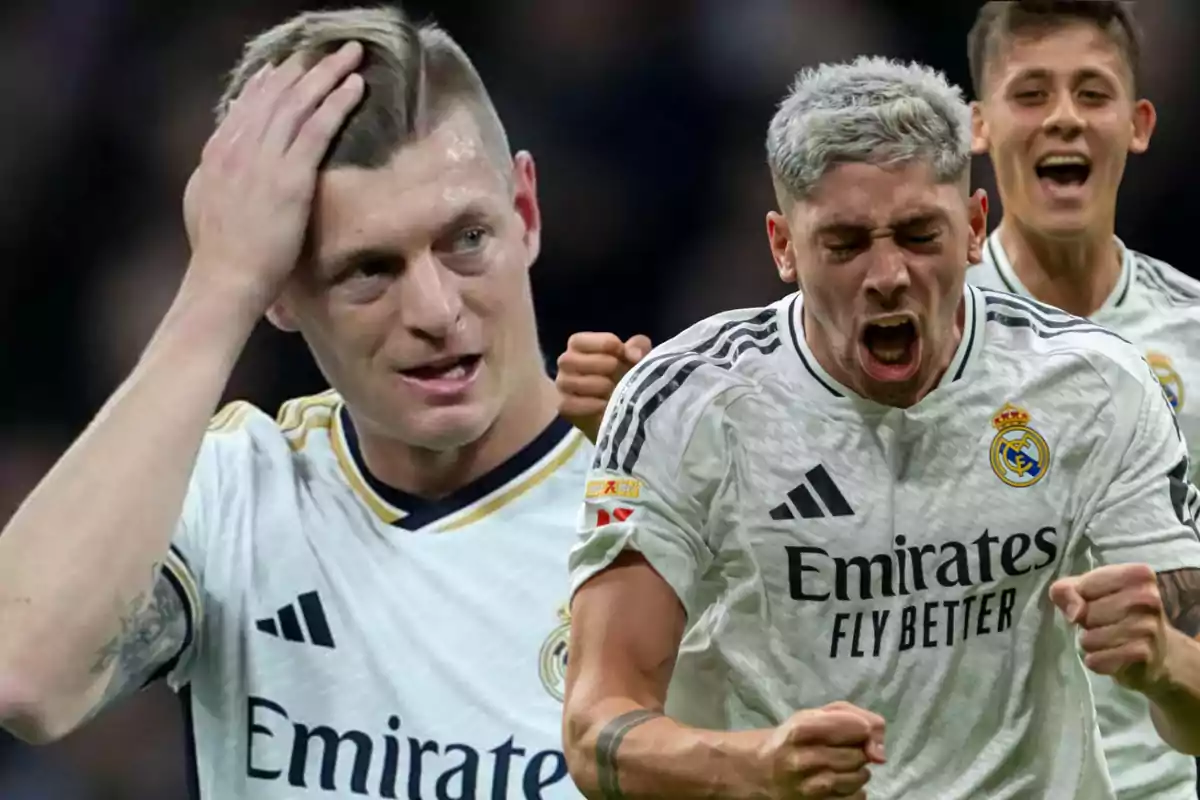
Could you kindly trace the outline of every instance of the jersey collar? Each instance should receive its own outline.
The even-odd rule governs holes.
[[[347,408],[343,403],[335,412],[331,433],[332,445],[342,473],[351,487],[367,507],[387,524],[412,531],[435,526],[438,532],[456,529],[489,514],[528,491],[569,461],[586,439],[564,419],[558,416],[532,441],[492,471],[443,498],[432,500],[399,490],[380,481],[368,470],[360,449],[357,432]]]
[[[803,307],[803,296],[798,291],[784,307],[787,317],[788,338],[806,374],[822,394],[835,398],[849,399],[873,404],[836,380],[820,365],[808,345],[804,334]],[[942,388],[963,379],[981,351],[985,331],[982,296],[971,286],[964,283],[963,291],[964,309],[963,334],[953,359],[936,388]]]
[[[1013,294],[1034,297],[1018,278],[1001,243],[998,229],[987,238],[984,250],[984,261],[990,263],[995,269],[1006,290]],[[1127,301],[1133,283],[1136,263],[1132,252],[1118,237],[1113,236],[1121,254],[1121,271],[1113,290],[1102,305],[1092,316],[1094,317],[1121,306]]]

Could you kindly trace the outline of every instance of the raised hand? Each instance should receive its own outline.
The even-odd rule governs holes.
[[[651,340],[643,335],[635,335],[625,342],[613,333],[584,332],[571,335],[567,349],[559,358],[556,382],[560,395],[560,413],[584,433],[594,443],[610,397],[621,378],[651,350]]]
[[[306,69],[303,55],[295,54],[277,66],[265,66],[249,80],[205,146],[198,166],[190,178],[184,197],[184,214],[192,255],[187,280],[207,287],[215,285],[236,298],[256,320],[272,303],[299,260],[311,214],[319,167],[330,143],[364,93],[363,78],[354,71],[362,57],[362,44],[350,42]]]

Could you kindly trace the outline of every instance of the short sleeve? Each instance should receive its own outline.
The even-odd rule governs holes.
[[[706,535],[711,502],[725,473],[728,455],[719,415],[713,401],[724,389],[716,368],[685,354],[671,354],[645,359],[617,388],[600,430],[594,461],[587,479],[579,529],[580,539],[570,555],[572,593],[628,549],[639,552],[675,591],[691,619],[695,614],[695,587],[715,556]]]
[[[1147,364],[1143,375],[1128,376],[1114,387],[1110,412],[1113,431],[1094,458],[1095,468],[1085,486],[1093,487],[1093,498],[1083,522],[1083,530],[1099,563],[1144,563],[1159,571],[1200,567],[1200,538],[1195,517],[1197,491],[1191,482],[1188,450],[1171,407],[1158,381]]]
[[[177,691],[189,683],[191,670],[201,646],[205,607],[204,570],[213,541],[221,526],[223,510],[228,504],[224,488],[229,482],[230,461],[244,438],[243,427],[248,417],[261,413],[248,403],[234,402],[220,410],[212,419],[197,457],[174,535],[161,569],[161,579],[167,581],[178,595],[186,616],[186,635],[176,654],[157,671],[151,680],[165,678],[172,689]]]

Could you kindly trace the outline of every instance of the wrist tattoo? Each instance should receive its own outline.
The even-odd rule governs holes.
[[[608,800],[619,800],[624,797],[619,786],[617,762],[617,754],[622,741],[629,731],[638,726],[653,719],[664,716],[661,712],[644,709],[627,712],[614,718],[602,729],[597,739],[596,752],[598,782],[602,796]]]

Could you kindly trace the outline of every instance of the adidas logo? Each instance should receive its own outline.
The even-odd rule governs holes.
[[[836,517],[853,516],[854,512],[823,466],[819,465],[805,473],[806,483],[802,483],[786,494],[789,502],[782,503],[770,510],[770,517],[775,520],[787,520],[796,518],[796,511],[802,519],[822,518],[827,515],[813,495],[814,491],[820,499],[829,515]]]
[[[257,630],[272,636],[299,643],[308,643],[333,649],[335,645],[321,601],[316,590],[299,595],[295,603],[286,605],[279,609],[276,615],[257,620],[255,624]],[[301,616],[308,631],[307,639],[300,622]]]

